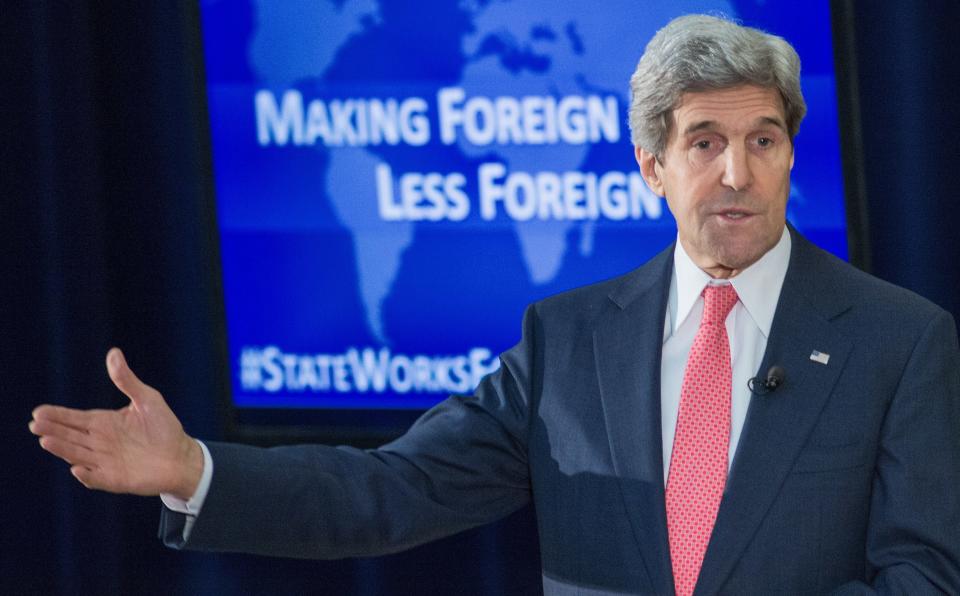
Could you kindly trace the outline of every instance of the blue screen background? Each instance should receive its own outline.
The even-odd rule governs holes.
[[[847,251],[836,92],[828,2],[611,2],[598,6],[580,2],[527,0],[424,4],[368,0],[257,2],[203,1],[201,12],[233,401],[240,408],[425,409],[451,393],[450,385],[436,382],[437,366],[469,362],[471,353],[487,354],[469,374],[492,371],[498,354],[518,341],[523,308],[530,302],[567,289],[619,275],[640,265],[675,239],[675,223],[662,201],[659,214],[648,210],[639,220],[517,221],[501,213],[490,221],[479,215],[477,169],[483,163],[503,163],[510,172],[634,172],[636,168],[626,123],[627,83],[647,40],[672,17],[689,12],[721,12],[788,39],[800,53],[808,113],[797,139],[788,220],[819,245],[845,259]],[[461,87],[468,97],[614,95],[621,111],[619,140],[580,144],[474,146],[462,137],[450,145],[440,139],[436,95],[444,87]],[[431,133],[427,144],[340,146],[259,143],[255,95],[265,89],[278,98],[294,89],[304,100],[425,98]],[[376,166],[389,165],[395,179],[406,172],[462,173],[471,214],[462,221],[385,221],[377,212]],[[395,383],[358,382],[350,352],[395,369]],[[419,386],[409,377],[423,374]]]

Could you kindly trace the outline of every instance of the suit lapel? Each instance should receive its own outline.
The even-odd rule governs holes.
[[[759,374],[763,375],[773,365],[781,365],[786,371],[785,383],[772,394],[752,397],[740,442],[696,589],[698,595],[718,592],[763,520],[818,419],[852,347],[851,342],[834,331],[829,321],[848,307],[838,302],[835,291],[809,295],[812,280],[823,273],[814,265],[816,249],[794,232],[792,255]],[[825,365],[810,359],[814,350],[830,355],[829,363]]]
[[[653,585],[663,591],[672,586],[665,517],[660,412],[660,364],[663,327],[672,269],[672,245],[640,269],[609,296],[614,307],[599,320],[594,332],[594,347],[601,397],[614,469],[642,558]]]

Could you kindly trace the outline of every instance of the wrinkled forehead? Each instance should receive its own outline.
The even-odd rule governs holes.
[[[762,126],[774,126],[787,132],[784,101],[780,93],[776,88],[762,87],[751,85],[743,85],[735,87],[702,91],[685,92],[669,114],[668,123],[671,138],[704,129],[737,131]]]

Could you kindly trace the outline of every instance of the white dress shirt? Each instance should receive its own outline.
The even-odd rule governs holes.
[[[785,228],[780,241],[758,261],[730,280],[715,280],[695,265],[678,240],[674,256],[674,265],[664,329],[661,368],[661,403],[664,479],[667,477],[679,407],[681,385],[688,354],[701,321],[703,306],[702,290],[709,283],[732,283],[740,299],[726,319],[726,327],[731,346],[733,380],[729,464],[733,459],[745,418],[751,394],[747,386],[747,380],[755,375],[762,359],[789,260],[791,245],[789,233]],[[160,495],[164,505],[170,509],[187,515],[183,536],[187,539],[209,489],[213,473],[213,460],[206,446],[198,440],[203,453],[204,465],[201,480],[193,496],[187,502],[169,494]]]
[[[213,470],[213,464],[212,457],[204,443],[197,440],[203,454],[203,469],[200,481],[197,488],[190,499],[186,501],[170,494],[160,494],[161,500],[166,507],[172,510],[187,515],[182,538],[187,539],[204,502],[212,480]]]
[[[664,328],[661,365],[661,422],[663,453],[664,482],[668,475],[680,402],[681,387],[689,352],[700,326],[704,303],[701,293],[707,284],[732,284],[740,299],[728,315],[725,324],[729,340],[732,364],[731,419],[728,466],[732,465],[750,401],[751,393],[747,385],[748,380],[757,374],[766,346],[789,260],[791,249],[790,233],[784,228],[781,238],[775,246],[754,263],[729,280],[714,279],[694,264],[678,239],[674,253],[674,264]]]

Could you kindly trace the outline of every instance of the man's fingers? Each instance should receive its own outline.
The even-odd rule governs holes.
[[[95,434],[85,430],[63,425],[56,422],[41,419],[32,421],[29,425],[29,429],[34,434],[41,437],[46,436],[55,437],[63,440],[95,451],[102,450],[103,444],[102,438]]]
[[[95,467],[97,464],[97,454],[93,451],[87,448],[67,441],[61,438],[53,436],[42,436],[39,441],[42,448],[47,451],[73,465],[80,465],[88,467]]]
[[[140,405],[156,391],[142,382],[128,366],[120,348],[113,348],[107,352],[106,361],[108,374],[119,390],[129,397],[134,404]]]
[[[92,467],[76,465],[70,468],[71,474],[87,488],[116,493],[121,493],[138,494],[142,496],[158,496],[160,493],[156,491],[136,492],[131,490],[130,486],[124,481],[122,477],[104,467]]]
[[[118,487],[110,485],[105,473],[102,469],[89,467],[81,465],[73,465],[70,469],[71,474],[88,489],[92,489],[103,490],[113,492],[118,492]]]
[[[33,410],[33,417],[35,421],[48,421],[67,426],[80,430],[84,430],[90,427],[94,417],[93,411],[86,411],[58,406],[48,405],[42,405]]]
[[[78,465],[74,465],[69,469],[72,475],[87,488],[92,489],[98,487],[94,485],[94,474],[93,469]]]
[[[55,436],[69,442],[81,445],[96,451],[106,451],[112,449],[110,441],[116,441],[113,437],[113,425],[110,420],[118,416],[120,412],[105,410],[94,410],[84,411],[56,406],[44,405],[34,410],[34,419],[28,424],[31,433],[40,436]]]

